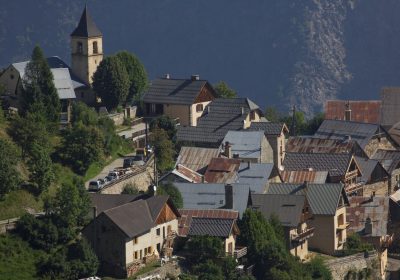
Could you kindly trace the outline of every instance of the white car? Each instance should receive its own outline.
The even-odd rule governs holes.
[[[97,191],[101,189],[102,187],[103,189],[104,183],[100,180],[94,180],[96,181],[91,181],[89,184],[88,190],[91,191]]]

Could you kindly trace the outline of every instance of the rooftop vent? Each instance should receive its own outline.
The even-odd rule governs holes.
[[[195,75],[191,75],[191,79],[192,81],[196,81],[200,80],[200,76],[197,74]]]
[[[171,77],[169,73],[165,74],[164,75],[164,79],[170,79]]]

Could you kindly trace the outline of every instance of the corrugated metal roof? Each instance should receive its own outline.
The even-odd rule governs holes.
[[[232,230],[235,222],[235,220],[229,219],[217,219],[205,218],[193,217],[191,224],[189,229],[188,236],[202,236],[206,235],[210,236],[226,238],[230,236]]]
[[[252,122],[248,130],[257,131],[262,130],[260,131],[264,131],[264,134],[267,135],[281,135],[282,133],[286,133],[289,131],[284,123],[268,122]]]
[[[369,142],[371,138],[379,132],[384,133],[384,129],[377,124],[369,124],[365,123],[348,121],[332,120],[324,120],[314,135],[314,136],[318,138],[329,139],[335,139],[344,140],[350,138],[357,141],[363,149]]]
[[[291,171],[285,170],[281,172],[281,175],[283,182],[288,183],[298,183],[300,184],[305,182],[321,184],[326,183],[328,178],[328,171],[315,171],[301,170]]]
[[[203,175],[200,174],[180,164],[178,164],[174,170],[171,172],[174,174],[177,176],[178,176],[189,182],[194,183],[201,183],[203,180]]]
[[[387,233],[387,225],[389,217],[389,197],[380,197],[376,196],[371,198],[357,196],[349,197],[350,208],[349,206],[346,211],[347,215],[347,222],[349,222],[348,233],[356,232],[366,236],[365,229],[365,225],[367,218],[371,218],[372,228],[372,232],[371,236],[385,236]]]
[[[381,111],[381,106],[382,102],[379,100],[348,100],[350,101],[342,100],[328,100],[325,104],[325,119],[336,120],[345,120],[345,112],[347,104],[351,110],[351,121],[361,122],[366,123],[373,123],[375,124],[380,123]]]
[[[145,93],[142,100],[146,103],[165,104],[176,104],[189,105],[193,104],[204,86],[208,85],[211,91],[215,93],[211,85],[210,86],[206,80],[178,79],[157,79],[152,81],[148,89]],[[214,98],[212,98],[207,101],[210,101]]]
[[[251,199],[252,207],[260,211],[266,219],[269,219],[272,215],[276,215],[284,227],[297,227],[301,221],[302,211],[305,205],[306,201],[306,197],[303,195],[274,194],[273,194],[252,194]]]
[[[265,137],[263,131],[245,131],[228,131],[222,142],[224,144],[228,141],[231,146],[232,153],[233,155],[237,154],[239,158],[244,159],[242,158],[261,159],[261,152],[262,142]]]
[[[332,154],[316,153],[318,154],[310,153],[286,153],[285,158],[282,165],[284,168],[284,170],[292,171],[309,170],[311,169],[315,171],[328,171],[330,176],[336,177],[345,175],[350,165],[352,158],[352,154]]]
[[[400,151],[394,150],[388,150],[378,149],[371,158],[379,161],[383,167],[387,170],[387,172],[391,174],[395,169],[399,168],[400,160]]]
[[[382,111],[381,124],[384,126],[391,126],[399,122],[400,120],[400,109],[399,111],[400,103],[400,87],[385,87],[381,89]]]
[[[357,141],[353,140],[343,139],[330,139],[302,136],[298,136],[294,137],[290,137],[287,141],[286,146],[286,152],[307,153],[327,153],[332,154],[345,153],[349,153],[360,156],[367,157],[367,156],[363,150],[359,145]]]
[[[224,209],[179,209],[181,216],[179,219],[179,236],[185,236],[188,234],[191,223],[193,217],[206,218],[219,220],[220,219],[225,219],[238,220],[239,214],[237,211]]]
[[[250,186],[251,192],[260,193],[264,193],[268,185],[269,180],[274,174],[278,175],[279,173],[277,169],[273,163],[251,163],[241,162],[238,172],[238,182],[242,184],[246,184]]]
[[[187,167],[200,173],[204,173],[206,168],[210,162],[212,158],[218,157],[220,152],[218,148],[212,149],[214,148],[187,147],[183,146],[180,151],[177,160],[176,164],[180,164]]]
[[[308,203],[309,203],[313,214],[316,215],[335,215],[339,202],[339,200],[342,195],[347,199],[347,197],[344,191],[344,186],[341,184],[334,184],[330,183],[320,184],[307,184],[307,187],[303,184],[273,183],[270,183],[269,189],[267,191],[268,194],[285,194],[302,195],[306,195]]]
[[[237,172],[239,169],[240,163],[240,159],[220,158],[213,158],[208,166],[204,176],[206,181],[210,183],[233,183],[237,181]]]

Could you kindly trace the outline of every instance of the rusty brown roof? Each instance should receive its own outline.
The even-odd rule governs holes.
[[[236,182],[237,178],[237,173],[239,169],[240,165],[240,159],[224,158],[213,158],[209,164],[206,171],[204,176],[206,181],[210,183],[232,183]]]
[[[174,170],[173,169],[172,173],[185,179],[193,183],[199,183],[203,182],[203,175],[199,174],[199,173],[188,168],[180,164],[178,164]]]
[[[379,100],[352,100],[348,101],[344,100],[328,100],[325,104],[325,119],[338,120],[345,120],[345,116],[346,104],[348,103],[350,107],[351,111],[351,121],[361,122],[368,123],[380,123],[381,110],[381,106],[382,102]]]
[[[191,224],[193,218],[201,218],[231,220],[237,220],[239,216],[238,211],[222,209],[180,209],[179,211],[181,215],[179,219],[179,226],[178,231],[180,236],[187,236],[190,228]]]
[[[210,148],[188,147],[184,147],[181,148],[179,155],[177,159],[177,165],[180,164],[185,166],[190,169],[200,173],[204,174],[205,170],[210,162],[212,158],[215,158],[219,156],[219,148]]]
[[[328,175],[328,171],[311,171],[305,170],[291,171],[285,170],[281,172],[281,176],[284,183],[303,183],[305,182],[322,184],[327,182]]]
[[[339,154],[344,153],[353,154],[359,156],[368,157],[363,150],[355,140],[349,139],[327,139],[312,137],[303,137],[299,136],[297,137],[290,137],[287,142],[286,147],[286,152],[307,153],[322,153]]]

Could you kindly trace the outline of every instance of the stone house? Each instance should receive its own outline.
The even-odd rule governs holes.
[[[247,98],[216,98],[209,104],[207,106],[203,113],[199,118],[197,122],[197,126],[179,126],[177,130],[177,140],[186,146],[190,146],[216,148],[220,146],[223,139],[229,130],[243,130],[249,128],[252,122],[257,122],[265,120],[262,111],[254,102]]]
[[[360,181],[363,185],[362,192],[358,195],[365,196],[373,196],[377,195],[382,196],[386,196],[391,193],[390,182],[390,177],[389,173],[385,170],[378,160],[362,158],[360,157],[354,157],[360,169],[362,176]]]
[[[94,219],[83,229],[82,233],[88,240],[99,259],[103,271],[107,274],[117,277],[129,277],[137,271],[146,263],[159,258],[161,255],[172,256],[172,250],[173,242],[178,230],[178,221],[179,213],[168,196],[156,196],[150,197],[142,195],[112,195],[97,194],[91,195],[91,199],[94,211],[93,213]]]
[[[256,131],[261,130],[259,131],[264,131],[264,135],[265,135],[272,148],[273,152],[274,163],[277,168],[280,169],[283,162],[285,156],[286,148],[285,141],[286,143],[286,137],[289,131],[285,123],[280,123],[260,121],[261,122],[252,122],[248,130]]]
[[[343,183],[347,194],[353,194],[362,193],[364,184],[361,180],[361,171],[354,157],[350,154],[345,154],[307,153],[287,153],[283,165],[284,171],[324,171],[328,172],[328,182],[333,183]]]
[[[144,93],[143,100],[145,108],[145,115],[149,117],[164,115],[168,116],[174,119],[178,117],[180,125],[185,126],[197,126],[198,118],[203,114],[204,110],[209,103],[217,97],[216,93],[213,87],[205,80],[200,80],[199,75],[192,75],[190,79],[174,79],[168,73],[164,78],[153,80],[150,85],[148,90]]]
[[[179,237],[187,239],[196,236],[206,236],[204,235],[220,238],[223,242],[224,251],[226,255],[231,256],[237,259],[242,257],[247,254],[247,248],[238,246],[236,244],[237,237],[240,233],[237,223],[237,219],[239,218],[239,214],[237,211],[221,209],[179,209],[181,216],[179,219],[179,229],[178,233]]]
[[[243,131],[228,131],[222,142],[221,147],[221,151],[223,151],[223,155],[228,158],[240,159],[240,160],[245,162],[260,163],[274,163],[274,155],[273,150],[270,144],[265,136],[263,131],[251,131],[245,130]]]
[[[361,148],[364,150],[368,157],[371,157],[378,149],[395,150],[400,146],[390,135],[385,129],[384,127],[379,124],[375,124],[337,120],[324,120],[314,135],[314,137],[324,139],[350,140],[351,139],[357,141]]]
[[[308,226],[314,228],[314,235],[308,241],[309,247],[329,255],[333,255],[344,249],[344,244],[347,237],[347,230],[348,224],[346,220],[346,206],[349,205],[347,196],[344,190],[343,184],[334,184],[330,183],[322,184],[290,184],[286,183],[280,184],[275,184],[271,183],[266,193],[268,194],[295,195],[299,195],[306,196],[308,202],[310,206],[313,217],[307,222]]]
[[[381,108],[382,104],[381,100],[329,100],[325,102],[324,109],[325,113],[324,115],[325,119],[330,120],[344,120],[358,122],[366,123],[379,124],[381,116]]]
[[[308,226],[308,222],[312,216],[312,212],[305,195],[275,194],[252,194],[249,203],[249,208],[260,211],[265,218],[268,219],[273,215],[277,217],[283,226],[287,248],[293,256],[299,257],[302,260],[306,260],[308,253],[308,240],[314,235],[314,228]]]
[[[389,182],[390,189],[390,193],[392,193],[398,190],[400,185],[400,151],[396,150],[385,150],[379,149],[372,155],[371,159],[378,160],[383,167],[390,175],[390,184]]]

